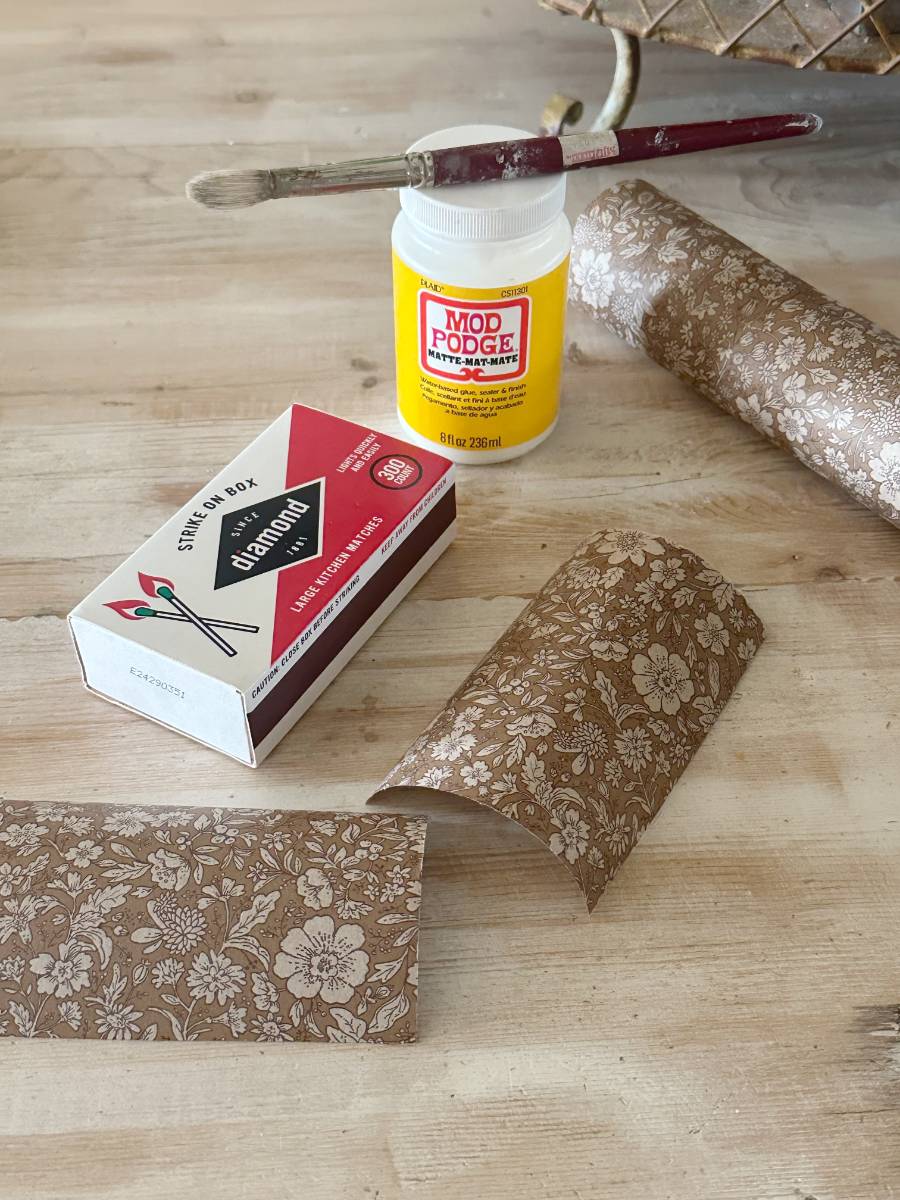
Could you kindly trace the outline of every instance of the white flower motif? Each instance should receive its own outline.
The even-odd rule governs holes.
[[[793,405],[802,404],[806,398],[806,375],[795,373],[786,378],[782,384],[782,390],[784,399],[788,404]]]
[[[38,977],[37,992],[61,998],[69,997],[90,984],[91,957],[77,946],[69,942],[59,945],[56,957],[49,953],[42,953],[31,959],[28,967]]]
[[[694,623],[698,635],[697,639],[701,646],[712,651],[716,655],[723,655],[729,642],[729,633],[724,627],[721,619],[717,614],[711,613],[704,617],[697,618]]]
[[[719,268],[713,278],[722,285],[732,284],[745,277],[747,273],[747,268],[741,260],[732,254],[725,254],[722,258]]]
[[[169,891],[179,891],[184,888],[191,878],[191,870],[189,864],[180,856],[164,849],[160,849],[148,855],[148,861],[151,865],[151,879],[163,889]]]
[[[70,815],[66,817],[60,828],[60,833],[69,833],[78,838],[83,838],[84,835],[94,832],[94,821],[89,817],[79,817]],[[55,819],[45,816],[41,819],[47,821]]]
[[[175,907],[173,902],[148,901],[148,913],[154,922],[154,927],[138,928],[132,935],[132,941],[145,945],[144,954],[152,953],[164,944],[168,950],[179,955],[189,953],[200,943],[207,929],[206,920],[199,910],[189,907]]]
[[[630,846],[632,838],[631,830],[628,824],[628,819],[624,814],[620,813],[609,819],[604,820],[602,827],[602,832],[612,851],[618,857],[622,857],[627,851]]]
[[[583,722],[557,739],[554,744],[557,750],[576,755],[572,763],[572,772],[576,775],[583,774],[587,768],[593,774],[596,760],[604,754],[608,747],[608,739],[600,726],[593,722]]]
[[[880,454],[868,462],[874,480],[880,484],[879,498],[895,510],[900,510],[900,442],[886,443],[882,445]]]
[[[800,442],[807,436],[806,414],[801,410],[794,408],[787,408],[778,413],[777,420],[779,427],[789,441],[794,442]]]
[[[892,441],[900,436],[900,395],[898,395],[893,402],[886,402],[878,404],[871,418],[870,428],[882,441]]]
[[[275,957],[274,972],[280,978],[286,979],[288,991],[299,999],[319,996],[327,1003],[345,1003],[350,1000],[356,987],[365,982],[370,956],[362,949],[365,939],[363,928],[355,924],[346,924],[337,929],[331,916],[317,916],[306,921],[302,928],[294,928],[281,940],[281,950]]]
[[[463,733],[468,732],[474,729],[483,715],[483,709],[475,705],[469,705],[457,714],[454,721],[454,728]]]
[[[652,740],[648,731],[641,727],[624,729],[615,739],[615,747],[625,763],[631,770],[638,771],[650,762],[652,757]]]
[[[75,866],[82,869],[88,868],[103,852],[101,847],[89,840],[82,840],[68,850],[65,854],[65,858]]]
[[[28,895],[20,898],[14,898],[3,902],[4,915],[0,916],[0,946],[14,935],[25,945],[32,941],[31,921],[37,916],[37,908],[35,900],[32,896]]]
[[[260,1012],[267,1013],[277,1012],[279,1005],[279,996],[278,989],[267,975],[256,971],[251,975],[253,996],[255,1006]]]
[[[854,349],[862,345],[865,340],[865,335],[859,328],[848,323],[844,323],[836,326],[829,336],[829,341],[834,345],[849,349]]]
[[[168,957],[154,964],[151,973],[153,984],[159,989],[165,986],[176,986],[184,972],[184,965],[175,958]]]
[[[607,782],[616,787],[621,783],[623,776],[622,765],[617,758],[607,759],[604,765],[604,777]]]
[[[687,665],[679,655],[669,653],[665,647],[657,642],[649,647],[647,655],[637,653],[632,660],[633,684],[638,693],[644,697],[649,708],[654,712],[663,711],[669,715],[675,715],[681,704],[694,696],[694,688]]]
[[[233,1038],[237,1038],[241,1034],[245,1032],[247,1028],[246,1019],[246,1007],[237,1007],[232,1003],[227,1010],[222,1014],[215,1018],[215,1021],[227,1027],[231,1033]]]
[[[0,862],[0,897],[11,896],[14,890],[21,888],[22,884],[27,880],[28,876],[24,867],[6,862]]]
[[[779,370],[786,370],[796,366],[804,356],[806,345],[805,341],[801,336],[784,336],[774,350],[774,361]]]
[[[549,840],[549,847],[554,854],[564,857],[572,865],[586,850],[590,832],[589,827],[576,808],[572,807],[562,813],[556,812],[551,818],[551,824],[559,831],[552,834]]]
[[[449,779],[452,773],[449,768],[434,767],[428,770],[416,780],[416,786],[439,789],[444,782]]]
[[[599,553],[608,555],[608,560],[612,565],[628,561],[638,566],[644,566],[647,554],[660,555],[664,553],[664,546],[643,532],[635,530],[612,530],[607,532],[603,539],[596,547]]]
[[[24,855],[35,849],[40,843],[40,838],[48,832],[48,827],[39,825],[33,822],[28,822],[23,824],[12,823],[4,830],[0,832],[0,842],[5,844],[11,849],[15,849],[18,855]]]
[[[875,483],[866,471],[859,467],[857,470],[848,472],[844,477],[844,481],[847,487],[856,494],[863,498],[867,498],[871,497],[875,489]]]
[[[292,1040],[291,1028],[289,1024],[281,1020],[276,1016],[267,1016],[254,1019],[251,1026],[257,1036],[255,1041],[267,1043],[288,1042]]]
[[[612,292],[613,279],[610,270],[610,254],[586,248],[575,256],[572,265],[572,277],[575,286],[581,290],[581,295],[586,304],[594,308],[605,309],[608,305]]]
[[[134,837],[142,833],[152,819],[151,813],[139,808],[131,808],[110,814],[105,820],[103,827],[105,831],[125,837]]]
[[[430,752],[432,757],[440,761],[448,761],[455,762],[464,754],[475,746],[476,738],[470,733],[456,733],[452,731],[430,745]]]
[[[770,411],[762,407],[759,398],[755,393],[749,396],[739,396],[736,400],[737,409],[742,418],[763,433],[769,433],[773,426],[773,417]]]
[[[18,982],[21,980],[25,965],[24,959],[17,955],[7,957],[0,961],[0,980]]]
[[[460,773],[463,781],[468,787],[474,788],[489,782],[491,778],[491,774],[490,770],[485,762],[481,760],[476,760],[473,764],[462,766]]]
[[[654,582],[659,583],[665,589],[670,590],[686,578],[681,559],[677,557],[669,557],[664,561],[660,559],[651,561],[651,572],[650,579]]]
[[[390,903],[406,891],[409,881],[410,869],[402,868],[399,864],[394,866],[386,876],[384,885],[381,890],[378,900],[383,904]]]
[[[195,909],[186,907],[173,909],[163,934],[163,941],[167,948],[177,953],[188,953],[200,942],[207,929],[205,918]]]
[[[244,968],[232,962],[229,957],[214,950],[200,952],[194,959],[186,980],[191,996],[195,999],[203,999],[208,1003],[215,1001],[221,1005],[236,995],[244,985],[246,978]]]
[[[132,1005],[111,1005],[104,1008],[94,1020],[101,1037],[108,1040],[132,1040],[134,1034],[140,1030],[139,1020],[141,1013],[137,1012]]]
[[[32,805],[32,811],[40,821],[62,822],[64,832],[82,832],[71,828],[73,818],[69,815],[67,805],[51,801],[49,802],[38,802]],[[88,828],[82,831],[89,832],[90,822]],[[79,820],[90,820],[87,818],[79,818]]]
[[[318,868],[310,868],[297,879],[296,887],[298,894],[306,907],[315,910],[330,906],[333,900],[333,888],[327,875]]]

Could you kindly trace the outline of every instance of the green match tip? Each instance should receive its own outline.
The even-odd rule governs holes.
[[[171,600],[174,595],[172,589],[165,585],[162,585],[157,588],[157,594],[161,597],[167,600]]]
[[[139,617],[152,617],[154,614],[154,610],[149,607],[142,606],[135,609],[135,615]]]

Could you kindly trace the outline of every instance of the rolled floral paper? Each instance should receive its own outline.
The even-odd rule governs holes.
[[[370,813],[359,815],[227,809],[202,810],[0,803],[0,1033],[10,1036],[123,1040],[248,1040],[258,1042],[407,1042],[415,1040],[418,923],[425,820]]]
[[[900,341],[859,314],[835,302],[645,182],[632,179],[602,192],[575,224],[570,296],[630,344],[638,347],[705,396],[795,455],[799,460],[893,523],[900,524]]]
[[[733,585],[694,553],[638,530],[606,529],[595,534],[552,577],[498,641],[377,790],[414,786],[466,797],[519,823],[549,848],[576,878],[590,911],[686,767],[732,693],[763,637],[762,623]]]

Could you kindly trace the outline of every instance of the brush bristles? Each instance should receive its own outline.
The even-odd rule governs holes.
[[[186,186],[187,197],[199,204],[210,208],[223,209],[249,207],[270,199],[274,194],[274,178],[269,170],[224,170],[200,174],[191,179]]]

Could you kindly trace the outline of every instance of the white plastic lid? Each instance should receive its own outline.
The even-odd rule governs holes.
[[[416,225],[438,236],[456,240],[499,241],[528,235],[547,225],[564,209],[567,177],[563,173],[522,179],[418,189],[407,187],[399,189],[400,203],[403,210]],[[533,133],[512,127],[488,125],[465,125],[444,129],[425,136],[412,144],[408,150],[415,151],[534,137]]]

